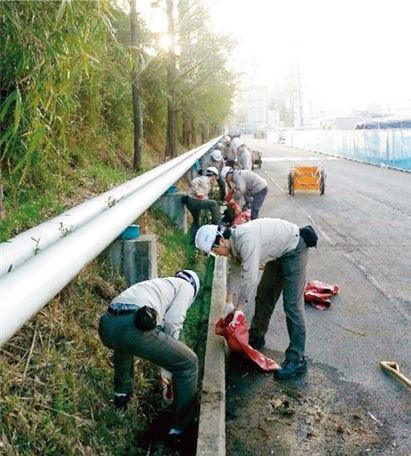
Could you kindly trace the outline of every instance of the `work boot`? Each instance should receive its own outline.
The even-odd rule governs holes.
[[[113,402],[115,407],[119,410],[126,411],[128,406],[128,403],[132,396],[132,392],[128,392],[130,393],[123,394],[119,393],[115,393]]]
[[[265,346],[265,338],[264,336],[258,337],[251,335],[250,336],[249,341],[249,345],[253,348],[257,350]]]
[[[274,374],[275,378],[280,380],[285,379],[291,378],[299,374],[301,374],[307,371],[307,362],[305,357],[303,356],[300,360],[296,361],[297,360],[290,360],[286,359],[282,364],[280,368],[274,370]]]

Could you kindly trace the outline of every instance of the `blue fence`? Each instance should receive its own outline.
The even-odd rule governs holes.
[[[287,145],[338,156],[357,160],[379,165],[388,166],[399,169],[411,171],[411,130],[404,130],[397,129],[393,130],[285,130],[281,132],[269,132],[268,139],[274,142],[283,142]]]

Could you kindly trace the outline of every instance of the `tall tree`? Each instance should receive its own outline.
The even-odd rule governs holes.
[[[130,26],[131,36],[130,45],[133,58],[132,83],[133,114],[134,120],[134,148],[133,167],[135,170],[139,170],[141,166],[143,149],[143,120],[141,104],[141,89],[139,75],[138,35],[136,0],[130,0]]]
[[[5,209],[4,198],[3,185],[3,181],[1,167],[1,161],[0,163],[0,221],[4,219],[5,217]]]
[[[175,37],[174,12],[174,0],[167,0],[166,4],[167,8],[167,32],[169,40],[167,76],[168,95],[167,104],[167,127],[166,148],[165,152],[166,156],[175,157],[177,153],[177,111],[175,95],[176,69]]]

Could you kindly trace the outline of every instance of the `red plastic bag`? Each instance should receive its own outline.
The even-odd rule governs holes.
[[[258,351],[254,349],[248,344],[249,338],[249,334],[246,317],[243,315],[238,316],[238,323],[234,326],[229,325],[233,317],[233,312],[225,317],[221,317],[217,322],[215,326],[215,333],[218,335],[224,336],[227,342],[230,351],[243,354],[247,358],[254,362],[264,371],[272,371],[280,366],[272,359],[267,357]]]
[[[327,310],[330,306],[330,298],[338,294],[341,288],[337,285],[331,285],[323,282],[317,281],[312,281],[305,284],[304,294],[304,298],[305,302],[312,304],[311,305],[319,310]]]
[[[234,201],[233,197],[234,193],[234,189],[232,189],[225,195],[225,199],[228,208],[232,209],[233,213],[233,219],[230,226],[243,224],[251,220],[251,214],[249,210],[243,210],[238,202]]]

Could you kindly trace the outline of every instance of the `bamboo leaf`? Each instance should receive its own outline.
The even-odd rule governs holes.
[[[16,100],[17,96],[17,91],[13,91],[13,92],[9,94],[9,95],[5,100],[1,109],[0,114],[0,121],[3,121],[5,116],[7,113],[11,104]]]
[[[56,25],[60,22],[65,12],[67,3],[67,0],[62,0],[62,1],[56,16]]]
[[[13,135],[17,130],[19,126],[21,118],[21,114],[22,102],[21,96],[18,86],[16,89],[16,101],[14,113],[14,118]]]

